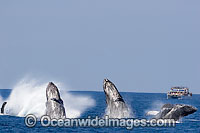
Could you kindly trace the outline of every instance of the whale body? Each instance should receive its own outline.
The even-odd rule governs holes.
[[[54,118],[58,119],[61,118],[65,118],[66,116],[65,110],[63,102],[63,100],[61,99],[59,91],[55,84],[51,82],[50,81],[46,89],[46,96],[47,100],[46,105],[46,115],[51,116],[49,117]]]
[[[104,79],[103,86],[104,92],[106,96],[106,105],[107,103],[106,115],[107,115],[111,118],[125,118],[130,117],[130,113],[129,109],[125,103],[122,97],[118,91],[116,87],[112,82],[107,79]]]
[[[174,119],[176,121],[183,117],[193,113],[197,111],[197,108],[194,107],[190,105],[180,104],[166,104],[162,106],[161,110],[156,116],[156,118],[161,119]]]

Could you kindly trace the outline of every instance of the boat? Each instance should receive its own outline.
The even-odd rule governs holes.
[[[172,98],[178,99],[182,99],[183,97],[192,96],[192,93],[189,92],[189,88],[185,87],[172,87],[171,89],[167,94],[167,99]]]

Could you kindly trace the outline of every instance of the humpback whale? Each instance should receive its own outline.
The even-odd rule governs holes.
[[[1,114],[4,114],[4,110],[5,106],[7,103],[8,102],[4,102],[2,105],[1,110]]]
[[[46,115],[51,116],[49,117],[54,118],[58,119],[61,118],[65,118],[66,116],[65,110],[63,102],[63,100],[61,99],[59,91],[55,84],[51,82],[50,81],[46,89],[46,96],[47,100],[46,105]]]
[[[106,96],[106,101],[107,105],[106,114],[107,115],[111,118],[125,118],[130,117],[130,116],[129,112],[130,113],[129,109],[125,103],[122,97],[118,91],[116,87],[112,82],[107,79],[104,79],[103,86],[104,92]]]
[[[197,111],[197,108],[194,107],[190,105],[180,104],[164,104],[161,109],[161,110],[156,116],[156,118],[161,119],[174,119],[176,121],[183,117],[193,113]]]

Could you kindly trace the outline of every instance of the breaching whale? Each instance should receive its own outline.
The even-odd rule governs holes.
[[[1,110],[1,114],[4,114],[4,110],[5,106],[7,103],[8,102],[4,102],[2,105]]]
[[[107,79],[104,79],[103,86],[104,91],[106,96],[106,101],[107,105],[106,114],[107,115],[111,118],[126,118],[130,117],[130,113],[129,109],[125,103],[122,97],[118,91],[116,87],[112,82]]]
[[[166,104],[162,106],[161,110],[156,116],[156,118],[161,119],[174,119],[176,121],[183,117],[193,113],[197,111],[197,108],[194,107],[190,105],[180,104]]]
[[[50,81],[46,89],[46,96],[47,100],[46,105],[46,115],[51,116],[49,117],[54,118],[58,119],[61,118],[65,118],[66,116],[65,110],[63,102],[63,100],[61,99],[59,91],[55,84],[51,82]]]

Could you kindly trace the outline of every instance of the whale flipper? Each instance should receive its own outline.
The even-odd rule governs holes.
[[[1,114],[4,114],[4,110],[5,106],[7,103],[8,102],[4,102],[2,105],[1,110]]]
[[[197,111],[197,108],[194,107],[190,105],[180,104],[166,104],[162,106],[161,110],[156,117],[156,118],[167,119],[173,119],[177,121],[178,120],[183,117],[193,113]]]
[[[107,110],[106,109],[107,113],[106,114],[111,118],[125,118],[130,117],[129,111],[130,113],[129,109],[125,103],[122,97],[118,91],[116,87],[112,82],[107,79],[104,79],[103,88],[106,96]]]
[[[50,81],[46,89],[46,95],[47,99],[46,106],[46,115],[51,116],[49,117],[54,118],[58,119],[61,118],[65,118],[66,116],[65,110],[63,102],[63,100],[61,99],[59,91],[55,84],[51,82]]]

